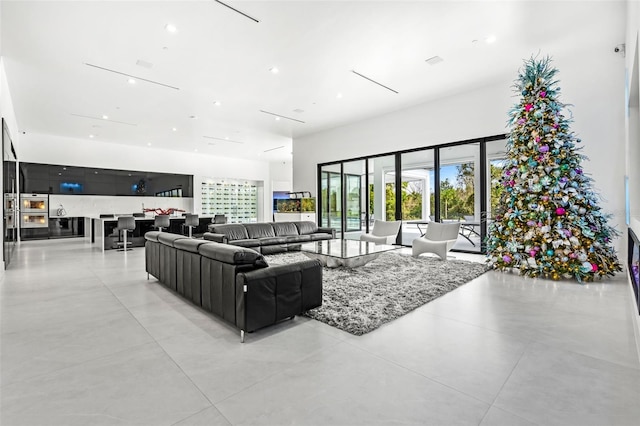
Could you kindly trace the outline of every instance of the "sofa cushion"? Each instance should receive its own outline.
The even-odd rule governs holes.
[[[298,229],[299,234],[301,235],[305,235],[312,234],[316,232],[317,232],[317,226],[314,222],[308,221],[300,221],[298,222],[294,222],[295,225]]]
[[[233,240],[228,242],[228,245],[229,244],[242,247],[259,247],[261,242],[257,239],[242,239],[240,240]]]
[[[158,231],[148,231],[150,232],[146,232],[144,236],[146,240],[158,242],[158,234],[160,234],[160,232]]]
[[[309,242],[312,240],[311,235],[298,235],[294,236],[289,236],[285,237],[287,243],[298,243]]]
[[[298,236],[299,234],[298,229],[293,222],[276,222],[271,224],[273,228],[276,236]]]
[[[182,235],[170,233],[168,232],[159,232],[157,237],[159,242],[165,245],[172,247],[174,247],[174,243],[176,240],[183,239],[188,239],[188,237]]]
[[[199,253],[204,257],[230,264],[237,265],[251,265],[257,268],[263,268],[268,266],[263,256],[256,251],[249,248],[241,247],[232,245],[210,242],[200,245],[198,248]]]
[[[253,238],[257,239],[267,237],[275,237],[274,230],[270,223],[248,223],[244,224],[249,238]]]
[[[208,241],[196,239],[184,238],[183,239],[179,239],[174,242],[174,247],[178,249],[194,253],[198,253],[198,248],[200,245],[208,243]]]
[[[287,244],[286,237],[265,237],[259,239],[260,245],[262,246],[278,244]]]
[[[249,238],[245,226],[241,224],[220,224],[212,227],[212,232],[218,234],[224,234],[229,241],[234,240],[240,240]]]

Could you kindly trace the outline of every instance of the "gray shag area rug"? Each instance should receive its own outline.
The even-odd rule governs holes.
[[[363,335],[386,323],[402,316],[414,309],[453,290],[486,272],[488,268],[485,264],[458,260],[443,261],[433,257],[420,257],[416,259],[409,255],[391,252],[382,254],[375,260],[363,266],[355,268],[323,268],[323,305],[304,313],[307,317],[317,320],[355,335]],[[296,252],[264,256],[270,265],[285,264],[308,259],[304,254]]]

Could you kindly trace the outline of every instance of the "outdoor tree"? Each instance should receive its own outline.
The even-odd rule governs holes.
[[[606,223],[610,215],[604,214],[598,204],[599,198],[592,188],[592,179],[583,172],[581,162],[584,158],[576,145],[581,142],[570,129],[571,120],[563,115],[564,104],[558,100],[560,88],[555,77],[557,69],[551,66],[551,58],[539,59],[532,58],[525,61],[514,86],[520,100],[509,113],[510,136],[507,145],[507,157],[500,179],[503,189],[494,222],[490,223],[487,247],[489,264],[498,269],[518,268],[523,275],[550,277],[554,279],[574,277],[579,281],[590,280],[597,276],[612,275],[622,269],[611,243],[618,232]]]

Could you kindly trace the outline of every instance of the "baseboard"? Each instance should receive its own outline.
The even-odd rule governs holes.
[[[627,272],[628,290],[630,293],[629,302],[631,305],[631,313],[632,319],[634,326],[634,332],[636,347],[636,355],[640,364],[640,315],[638,311],[638,306],[635,300],[635,295],[632,285],[631,278]]]

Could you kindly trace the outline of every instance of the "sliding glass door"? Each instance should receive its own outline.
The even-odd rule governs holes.
[[[402,213],[401,244],[410,245],[414,239],[423,235],[429,222],[435,215],[435,205],[434,201],[435,193],[434,153],[432,149],[412,152],[401,154],[401,205]]]
[[[344,190],[343,196],[345,203],[344,209],[345,213],[345,219],[343,223],[345,231],[345,238],[349,238],[358,239],[362,231],[364,223],[363,217],[366,215],[366,208],[364,195],[366,191],[365,184],[366,176],[366,162],[363,160],[343,162]]]
[[[376,221],[402,221],[397,243],[410,247],[413,240],[424,235],[431,221],[460,223],[460,232],[453,250],[475,253],[483,252],[487,231],[487,226],[499,201],[501,187],[495,185],[505,163],[506,140],[504,134],[490,137],[359,159],[348,160],[318,165],[318,191],[320,195],[319,224],[336,228],[339,238],[358,239],[362,233],[370,232]]]
[[[340,165],[330,165],[322,167],[320,178],[321,195],[320,212],[321,226],[335,228],[338,233],[342,232],[342,182]]]
[[[469,143],[440,149],[440,204],[439,221],[444,222],[459,221],[461,228],[458,240],[454,248],[472,252],[481,250],[480,216],[481,210],[480,202],[481,198],[476,192],[480,187],[480,143]]]

